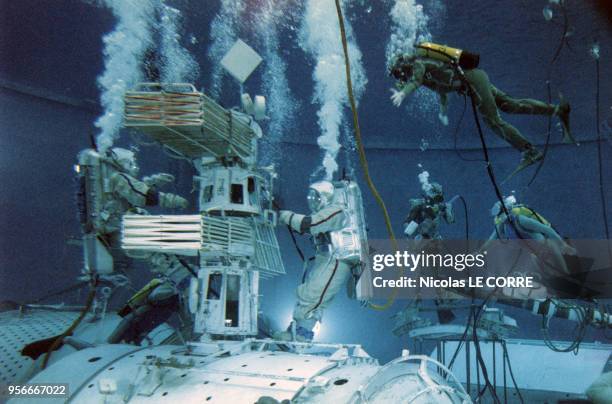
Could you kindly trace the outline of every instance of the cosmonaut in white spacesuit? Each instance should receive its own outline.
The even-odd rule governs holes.
[[[334,202],[334,185],[328,181],[322,181],[311,184],[307,199],[311,211],[310,215],[299,214],[286,210],[281,210],[279,216],[280,222],[289,225],[293,230],[302,234],[310,234],[313,238],[316,250],[314,261],[311,268],[305,274],[303,283],[297,287],[297,300],[293,313],[293,321],[288,330],[275,335],[276,339],[286,340],[311,341],[314,335],[313,329],[317,321],[321,320],[323,312],[341,288],[345,285],[353,267],[360,262],[349,259],[342,259],[338,251],[332,243],[332,233],[346,228],[349,222],[349,213],[344,206]]]
[[[79,163],[76,167],[78,178],[78,193],[79,217],[84,235],[86,265],[99,272],[108,273],[118,270],[125,271],[131,262],[120,249],[120,233],[122,216],[126,214],[146,214],[145,207],[155,206],[184,209],[188,206],[188,201],[179,195],[157,191],[159,187],[175,180],[171,174],[161,173],[138,179],[139,168],[133,151],[116,147],[104,154],[92,149],[82,150],[78,156]],[[112,257],[112,265],[101,258],[109,255]],[[106,250],[107,254],[101,250]]]

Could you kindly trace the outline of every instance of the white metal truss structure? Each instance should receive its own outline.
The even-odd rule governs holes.
[[[227,110],[189,84],[142,83],[125,95],[125,126],[137,129],[178,153],[194,161],[198,174],[195,178],[199,188],[199,214],[182,216],[124,216],[122,247],[128,251],[159,252],[198,256],[199,269],[189,288],[189,307],[193,316],[194,333],[204,339],[253,335],[257,334],[258,286],[260,273],[263,277],[285,274],[275,233],[276,215],[269,210],[272,202],[272,182],[276,175],[272,169],[260,169],[256,166],[257,140],[261,135],[261,130],[251,115],[235,110]]]
[[[253,141],[256,136],[244,115],[232,110],[227,110],[210,98],[197,90],[192,84],[180,83],[141,83],[125,95],[124,123],[126,127],[135,128],[150,136],[155,140],[181,154],[191,158],[197,158],[206,155],[248,158],[253,152]]]

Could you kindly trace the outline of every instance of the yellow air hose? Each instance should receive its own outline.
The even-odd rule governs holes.
[[[340,0],[335,0],[345,61],[346,77],[348,93],[352,112],[355,137],[358,149],[361,166],[363,170],[365,179],[370,190],[381,209],[383,213],[388,234],[395,250],[398,250],[397,241],[392,226],[389,214],[385,204],[374,183],[370,175],[364,147],[362,141],[356,105],[353,92],[351,76],[350,63],[348,53],[346,35],[341,7]],[[385,310],[392,306],[399,290],[395,287],[385,303],[381,305],[370,303],[369,307],[376,310]],[[399,278],[403,275],[403,269],[400,268]]]

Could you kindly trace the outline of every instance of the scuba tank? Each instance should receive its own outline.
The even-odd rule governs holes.
[[[448,63],[454,63],[467,70],[473,69],[478,67],[480,58],[479,54],[460,49],[437,44],[430,42],[423,42],[416,45],[416,52],[418,56],[437,60]]]
[[[525,205],[519,204],[512,207],[508,212],[513,216],[524,216],[531,219],[535,220],[547,226],[552,227],[551,223],[538,213]],[[501,224],[502,220],[499,214],[495,219],[495,225]]]

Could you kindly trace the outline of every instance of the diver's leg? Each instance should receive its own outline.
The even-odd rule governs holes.
[[[556,109],[555,105],[546,103],[538,100],[526,98],[520,99],[509,96],[491,84],[491,89],[497,106],[500,110],[507,113],[516,114],[551,115],[555,114]]]
[[[563,130],[563,141],[566,143],[576,143],[571,133],[569,121],[570,107],[569,103],[560,95],[560,103],[556,105],[546,103],[542,101],[527,98],[519,99],[511,97],[506,94],[502,91],[491,85],[491,89],[495,99],[496,104],[500,110],[507,113],[516,114],[527,114],[553,116],[558,116],[561,122]]]
[[[534,232],[525,232],[528,234],[528,238],[538,241],[542,244],[542,249],[534,252],[537,256],[539,266],[541,271],[552,276],[568,275],[570,273],[563,255],[562,248],[564,241],[549,239],[540,233]]]
[[[540,160],[542,156],[522,134],[513,126],[503,120],[500,116],[492,89],[493,88],[486,73],[479,69],[473,69],[465,72],[466,79],[472,88],[474,100],[476,103],[485,123],[499,136],[505,140],[512,146],[523,153],[521,162],[513,174]]]
[[[466,77],[473,90],[478,109],[482,116],[485,123],[499,136],[505,140],[516,149],[522,152],[532,147],[530,142],[513,126],[503,120],[500,116],[489,79],[485,72],[479,69],[473,69],[465,72]]]

